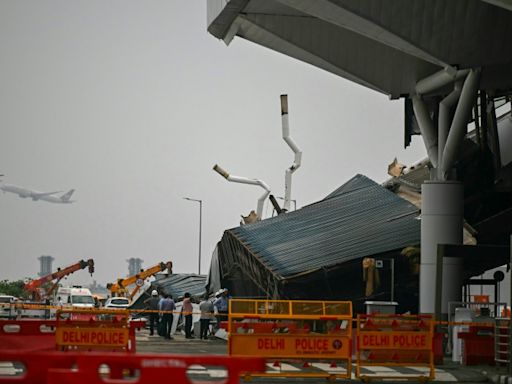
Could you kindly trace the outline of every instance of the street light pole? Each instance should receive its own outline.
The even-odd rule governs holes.
[[[198,199],[188,198],[190,197],[184,197],[185,200],[193,201],[199,203],[199,247],[198,268],[198,273],[200,276],[201,272],[201,260],[202,230],[202,200]]]

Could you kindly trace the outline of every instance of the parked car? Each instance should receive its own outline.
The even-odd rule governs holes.
[[[15,304],[18,300],[15,296],[7,295],[0,295],[0,318],[7,319],[14,319],[17,317],[17,313],[16,309],[10,304]]]
[[[104,307],[106,309],[126,309],[130,306],[131,302],[129,298],[121,297],[111,297],[106,300]]]

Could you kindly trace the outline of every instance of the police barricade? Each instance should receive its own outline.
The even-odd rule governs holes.
[[[26,319],[24,320],[4,320],[0,321],[0,350],[36,351],[37,350],[50,350],[55,349],[55,338],[56,320]]]
[[[318,301],[285,301],[229,299],[228,344],[229,356],[259,356],[267,359],[267,373],[254,375],[249,373],[246,377],[255,376],[288,377],[321,377],[333,379],[351,377],[351,338],[352,302]]]
[[[125,310],[97,310],[61,309],[57,311],[57,324],[56,328],[55,339],[57,350],[67,351],[70,350],[84,350],[134,351],[135,349],[135,342],[130,337],[130,332],[128,322],[129,316],[129,312]]]
[[[430,315],[357,315],[357,350],[356,377],[367,381],[373,379],[385,379],[418,380],[423,381],[435,379],[434,357],[433,352],[434,321]],[[376,366],[380,367],[405,366],[413,368],[419,374],[400,375],[394,376],[389,373],[370,368]],[[373,373],[362,373],[363,369]],[[363,367],[371,367],[367,370]]]
[[[20,320],[4,320],[0,321],[0,350],[17,350],[21,351],[52,350],[56,349],[56,339],[55,335],[57,326],[57,320],[24,319]],[[146,327],[146,322],[142,320],[130,320],[128,324],[128,333],[129,337],[128,352],[136,352],[136,331]]]
[[[152,384],[160,382],[172,382],[178,384],[188,384],[192,382],[211,383],[219,383],[219,381],[197,380],[193,375],[193,368],[199,366],[213,366],[223,369],[225,373],[222,383],[233,384],[239,382],[241,373],[250,372],[263,372],[265,368],[265,361],[261,358],[231,358],[227,356],[187,356],[163,354],[150,354],[138,355],[119,352],[106,353],[92,352],[69,352],[65,353],[56,351],[24,353],[16,351],[0,351],[0,383],[23,383],[38,384],[42,383],[63,384],[84,384],[134,382],[141,384]]]

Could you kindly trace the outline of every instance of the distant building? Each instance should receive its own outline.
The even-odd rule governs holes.
[[[137,274],[141,271],[142,267],[143,260],[139,258],[131,258],[127,260],[128,264],[128,276],[132,276]]]
[[[53,272],[52,265],[53,260],[54,262],[54,257],[47,255],[43,255],[38,258],[40,262],[40,268],[39,277],[45,276],[52,273]]]

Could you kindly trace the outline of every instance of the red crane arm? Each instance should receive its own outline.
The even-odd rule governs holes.
[[[63,269],[59,269],[52,273],[35,280],[33,280],[25,284],[25,290],[32,292],[34,291],[45,283],[55,280],[59,280],[68,275],[73,273],[78,270],[88,267],[91,274],[94,272],[94,263],[93,259],[86,260],[88,261],[80,260],[79,262],[67,267]],[[48,294],[53,290],[52,288]]]

